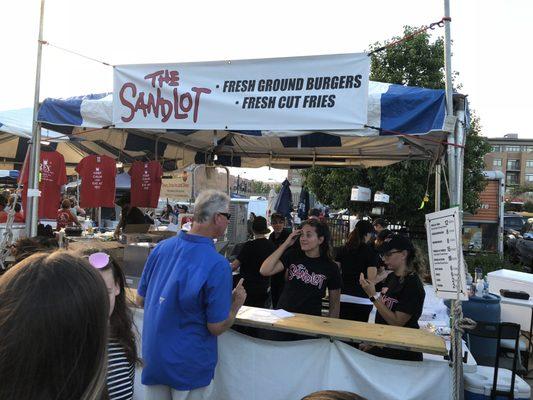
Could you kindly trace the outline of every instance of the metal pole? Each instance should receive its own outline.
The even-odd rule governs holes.
[[[42,50],[44,15],[45,0],[41,0],[40,22],[39,31],[37,59],[34,99],[33,119],[32,126],[32,147],[31,149],[28,180],[28,199],[27,203],[29,207],[27,214],[30,218],[26,220],[29,237],[37,236],[38,208],[38,198],[35,191],[39,189],[39,174],[41,128],[37,120],[39,105]]]
[[[435,166],[435,211],[440,211],[441,207],[441,166],[438,162]]]
[[[457,322],[461,314],[461,307],[460,300],[453,300],[451,309],[452,313],[452,341],[451,345],[453,360],[453,389],[452,398],[456,400],[464,399],[463,384],[462,339]],[[451,117],[454,111],[453,102],[452,69],[451,58],[451,40],[450,17],[450,0],[444,0],[445,34],[445,70],[446,114]],[[448,147],[449,184],[450,184],[450,206],[458,205],[461,198],[459,182],[462,184],[462,179],[458,179],[462,169],[462,165],[459,161],[458,147],[453,146],[457,141],[457,128],[454,132],[448,140],[452,145]],[[462,230],[462,214],[461,214],[458,228]]]

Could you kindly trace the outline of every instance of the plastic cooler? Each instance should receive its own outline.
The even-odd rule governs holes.
[[[464,373],[465,400],[489,400],[492,388],[493,381],[494,369],[489,367],[478,366],[476,373]],[[515,377],[514,400],[529,400],[531,397],[530,387],[523,379],[518,376]],[[497,390],[509,390],[511,381],[511,371],[504,369],[498,369],[498,379]],[[508,398],[501,396],[496,397],[497,400]]]
[[[462,308],[464,317],[473,319],[475,321],[500,323],[500,297],[493,294],[487,294],[482,296],[471,296],[468,301],[462,302]],[[469,347],[472,354],[479,365],[494,365],[494,361],[496,356],[496,352],[497,340],[488,338],[477,337],[471,334]],[[468,340],[465,334],[464,341]]]
[[[489,284],[489,292],[500,295],[500,289],[508,289],[516,291],[522,291],[526,292],[533,298],[533,274],[503,269],[488,273],[487,275]],[[501,309],[501,316],[503,321],[518,323],[521,325],[521,330],[525,331],[529,331],[530,326],[531,310],[527,307],[522,307],[510,304],[502,304]]]

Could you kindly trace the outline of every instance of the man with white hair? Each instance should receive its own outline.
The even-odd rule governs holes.
[[[193,225],[188,233],[183,232],[158,244],[147,260],[138,289],[138,303],[145,307],[144,316],[142,348],[144,366],[141,383],[147,385],[145,399],[152,400],[203,399],[210,396],[217,359],[217,337],[232,326],[238,311],[247,296],[241,280],[232,293],[232,277],[229,262],[215,250],[213,239],[223,235],[230,220],[228,195],[218,191],[209,190],[200,193],[195,203]]]

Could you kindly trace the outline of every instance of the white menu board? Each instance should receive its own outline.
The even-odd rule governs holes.
[[[468,300],[466,289],[466,284],[464,263],[462,251],[459,208],[456,207],[440,211],[426,215],[426,225],[428,249],[428,254],[430,263],[432,280],[437,297],[448,299]],[[458,286],[461,290],[458,298]]]

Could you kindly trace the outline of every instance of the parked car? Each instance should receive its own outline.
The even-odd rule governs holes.
[[[520,231],[520,232],[515,235],[515,239],[511,246],[511,241],[509,244],[509,248],[512,252],[512,254],[515,258],[526,266],[532,268],[533,266],[533,219],[529,219],[523,226]]]
[[[527,218],[515,213],[504,214],[504,249],[510,253],[513,258],[515,256],[514,252],[516,251],[516,242],[521,233],[520,233],[522,229],[527,221]]]

